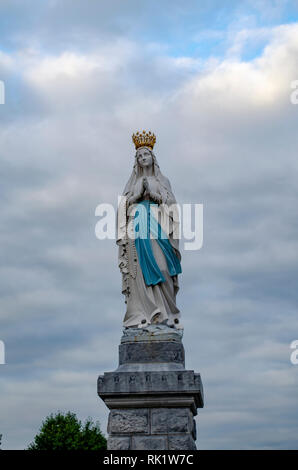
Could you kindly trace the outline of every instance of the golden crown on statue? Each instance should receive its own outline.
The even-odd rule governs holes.
[[[137,133],[132,135],[132,139],[135,145],[136,150],[137,149],[144,146],[149,147],[150,147],[152,150],[156,141],[156,137],[153,133],[149,132],[145,132],[145,130],[144,129],[142,133],[138,132]]]

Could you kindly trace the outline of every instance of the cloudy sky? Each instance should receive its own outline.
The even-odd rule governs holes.
[[[298,339],[297,290],[298,260],[297,179],[298,107],[290,102],[291,82],[298,79],[298,2],[294,0],[210,0],[207,5],[197,0],[125,0],[98,1],[94,0],[0,0],[0,78],[5,84],[6,103],[0,106],[1,233],[1,281],[0,338],[6,346],[6,365],[0,365],[0,428],[3,449],[24,449],[32,440],[44,418],[51,412],[72,410],[82,419],[92,416],[106,431],[107,410],[96,394],[97,375],[115,369],[125,307],[121,291],[121,277],[117,265],[117,250],[113,240],[98,241],[94,234],[96,206],[104,201],[115,205],[132,169],[134,150],[130,135],[137,130],[150,129],[157,134],[156,154],[162,171],[170,180],[178,202],[204,203],[204,245],[200,251],[182,251],[183,272],[177,301],[183,316],[186,367],[202,374],[207,406],[197,416],[200,449],[297,449],[298,421],[297,399],[298,367],[290,363],[291,341]]]

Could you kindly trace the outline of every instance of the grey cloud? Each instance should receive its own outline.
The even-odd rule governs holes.
[[[1,236],[1,338],[6,342],[8,363],[1,371],[3,448],[23,448],[31,441],[45,415],[58,409],[72,409],[82,417],[99,416],[105,427],[107,412],[96,396],[96,378],[99,373],[116,368],[118,345],[124,308],[115,242],[95,239],[95,207],[101,202],[115,202],[131,171],[134,153],[130,133],[147,125],[158,134],[156,154],[162,170],[170,179],[178,201],[204,203],[205,242],[201,252],[183,252],[183,272],[178,300],[184,323],[187,366],[201,372],[206,392],[206,407],[198,416],[200,448],[292,448],[296,446],[293,436],[297,429],[296,397],[297,373],[290,361],[290,344],[297,332],[296,255],[297,251],[296,176],[297,111],[287,100],[286,92],[276,92],[274,100],[253,105],[241,92],[236,71],[226,65],[228,97],[225,89],[200,89],[204,76],[212,82],[212,72],[193,71],[191,78],[169,60],[153,57],[150,69],[141,67],[144,63],[141,48],[135,46],[124,60],[105,71],[102,83],[97,68],[82,76],[50,80],[47,75],[36,76],[36,82],[27,74],[41,64],[42,55],[19,76],[37,98],[36,115],[30,120],[25,111],[14,121],[8,105],[0,135],[3,178],[1,209],[3,229]],[[292,69],[292,54],[282,39],[286,68],[279,71],[285,88]],[[69,88],[64,103],[54,99],[63,96]],[[280,63],[274,53],[271,57],[273,65]],[[254,76],[246,76],[252,88]],[[144,69],[151,77],[142,80]],[[104,47],[96,57],[106,56]],[[85,59],[94,60],[94,50]],[[169,76],[169,93],[165,91]]]

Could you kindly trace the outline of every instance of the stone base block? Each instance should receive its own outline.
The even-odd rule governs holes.
[[[126,449],[135,450],[196,450],[195,442],[196,436],[195,422],[192,413],[189,408],[150,408],[148,409],[124,409],[112,410],[109,415],[108,430],[109,434],[108,445],[108,449],[113,450],[122,450]]]
[[[113,372],[108,372],[98,378],[98,393],[110,410],[108,425],[108,450],[195,450],[196,428],[194,417],[197,413],[197,408],[204,407],[203,390],[200,375],[184,368],[184,349],[180,340],[175,337],[175,341],[155,341],[150,342],[146,336],[144,341],[128,342],[129,337],[125,337],[125,343],[121,344],[119,350],[119,368]]]

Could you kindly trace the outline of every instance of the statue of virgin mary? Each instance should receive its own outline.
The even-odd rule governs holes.
[[[179,289],[178,280],[178,275],[182,272],[180,263],[181,259],[179,248],[179,214],[169,180],[161,172],[153,150],[156,139],[155,134],[143,132],[132,135],[136,150],[133,169],[119,202],[117,218],[117,244],[119,248],[119,267],[122,274],[122,292],[125,296],[126,310],[124,321],[124,328],[144,328],[150,325],[162,324],[174,328],[180,329],[180,312],[176,305],[176,295]]]

